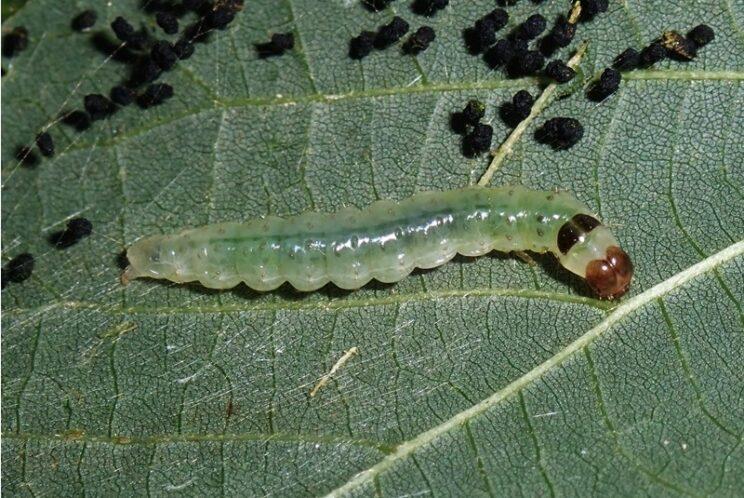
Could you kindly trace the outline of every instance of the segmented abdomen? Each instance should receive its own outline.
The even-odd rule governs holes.
[[[420,193],[400,202],[378,201],[365,210],[347,209],[332,214],[308,213],[284,219],[273,217],[241,223],[225,223],[187,230],[175,235],[149,237],[134,244],[127,253],[130,261],[129,278],[144,276],[169,279],[177,282],[198,281],[210,288],[230,288],[242,282],[257,290],[271,290],[288,281],[299,290],[308,291],[320,288],[330,281],[347,290],[361,287],[373,278],[383,282],[395,282],[405,277],[415,268],[431,268],[445,263],[458,253],[474,257],[495,249],[501,251],[524,250],[557,252],[556,240],[559,228],[576,213],[589,213],[588,209],[569,195],[529,190],[517,187],[487,188],[473,187],[453,191]]]

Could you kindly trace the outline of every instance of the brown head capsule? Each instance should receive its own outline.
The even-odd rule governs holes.
[[[574,216],[561,227],[557,235],[556,245],[558,249],[556,255],[563,266],[574,273],[586,279],[587,283],[598,296],[603,299],[616,299],[625,293],[629,287],[633,273],[633,266],[629,257],[621,248],[609,229],[592,216],[582,213]]]
[[[597,293],[600,298],[609,299],[614,299],[620,297],[628,290],[633,273],[633,265],[628,255],[621,249],[617,246],[609,246],[606,251],[606,255],[605,259],[596,259],[589,262],[586,269],[586,280],[589,286]]]

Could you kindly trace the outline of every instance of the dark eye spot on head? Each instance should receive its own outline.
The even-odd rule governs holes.
[[[566,254],[579,240],[583,232],[571,221],[564,224],[560,229],[558,234],[557,241],[558,247],[562,254]]]
[[[601,224],[599,221],[591,216],[584,214],[577,214],[572,218],[572,222],[586,232],[589,232]]]

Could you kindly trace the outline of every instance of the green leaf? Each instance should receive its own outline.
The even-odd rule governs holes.
[[[600,104],[586,100],[581,90],[549,104],[527,128],[490,183],[567,189],[594,208],[612,227],[637,266],[631,294],[619,303],[599,302],[547,257],[534,267],[504,255],[457,260],[433,271],[419,272],[396,285],[371,285],[349,294],[331,289],[304,295],[286,289],[262,295],[240,287],[226,293],[145,280],[121,287],[116,256],[138,237],[211,222],[366,205],[378,198],[400,199],[420,190],[453,188],[477,182],[488,166],[489,158],[465,159],[447,121],[470,97],[484,100],[498,146],[511,132],[498,118],[498,106],[520,88],[541,92],[537,79],[507,79],[464,51],[461,30],[493,7],[493,2],[456,0],[431,20],[410,14],[407,1],[391,4],[416,28],[425,22],[436,28],[437,40],[416,59],[390,49],[356,62],[346,56],[348,38],[388,20],[394,12],[369,13],[355,1],[248,2],[234,22],[161,79],[176,88],[173,100],[147,111],[131,106],[79,133],[57,121],[61,111],[81,107],[84,94],[107,91],[128,76],[128,66],[99,52],[90,35],[71,32],[70,19],[85,7],[96,6],[100,34],[118,14],[157,30],[138,0],[105,3],[33,0],[6,21],[3,31],[22,24],[29,30],[29,49],[3,62],[2,145],[2,212],[3,262],[26,250],[37,256],[33,277],[2,291],[2,484],[8,495],[166,495],[427,495],[736,495],[744,486],[744,367],[744,193],[744,48],[742,3],[729,1],[611,2],[610,11],[579,27],[577,39],[590,42],[581,68],[594,76],[627,46],[642,47],[666,29],[686,30],[703,21],[715,28],[716,38],[692,63],[668,62],[626,75],[618,93]],[[579,117],[585,128],[584,140],[568,151],[556,152],[533,140],[535,127],[553,116]],[[19,166],[14,152],[49,124],[58,153],[33,167]],[[53,249],[46,240],[75,215],[93,221],[94,235],[66,250]],[[284,30],[295,32],[295,49],[281,57],[258,60],[252,45]],[[509,9],[514,23],[536,10],[553,19],[569,2],[524,3]],[[312,398],[308,393],[352,346],[358,350]]]

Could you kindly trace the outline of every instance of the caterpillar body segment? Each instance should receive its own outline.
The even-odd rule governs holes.
[[[609,230],[595,219],[587,207],[568,194],[530,190],[520,187],[469,187],[445,192],[422,192],[399,202],[380,200],[363,210],[348,208],[331,214],[311,212],[288,218],[268,217],[240,223],[223,223],[185,230],[176,234],[151,236],[135,242],[126,252],[130,264],[121,278],[126,281],[141,277],[166,279],[176,282],[199,282],[206,287],[220,289],[231,288],[243,282],[255,290],[268,291],[288,282],[300,291],[315,291],[330,282],[344,289],[357,289],[373,279],[383,282],[397,282],[416,268],[431,268],[444,264],[458,253],[468,256],[480,256],[493,250],[552,252],[564,267],[584,278],[601,298],[616,298],[626,291],[632,276],[632,264]]]

